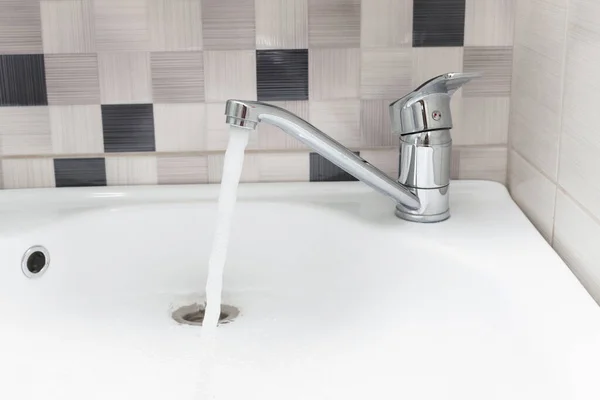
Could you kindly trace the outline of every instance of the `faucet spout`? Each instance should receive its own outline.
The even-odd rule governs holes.
[[[309,123],[285,109],[264,103],[254,101],[228,100],[226,104],[226,122],[231,125],[251,129],[255,129],[259,123],[267,123],[278,127],[339,167],[381,193],[390,197],[407,209],[418,210],[421,205],[418,197],[407,188],[390,177],[344,146]]]

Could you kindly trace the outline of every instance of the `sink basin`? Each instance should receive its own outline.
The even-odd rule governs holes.
[[[414,224],[394,217],[394,203],[360,183],[241,184],[225,274],[223,303],[238,308],[240,313],[233,321],[218,328],[218,346],[212,372],[218,399],[405,399],[409,400],[472,399],[599,399],[600,393],[597,366],[600,355],[600,309],[514,203],[503,186],[489,182],[452,182],[451,219],[439,224]],[[203,381],[203,361],[199,341],[201,327],[178,324],[170,316],[175,309],[202,300],[216,212],[217,185],[179,187],[87,188],[8,191],[0,192],[0,355],[0,399],[144,399],[196,400]],[[41,276],[28,279],[20,266],[25,252],[34,244],[46,247],[51,264]]]

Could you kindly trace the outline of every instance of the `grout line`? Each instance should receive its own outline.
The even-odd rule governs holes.
[[[71,158],[107,158],[116,157],[139,156],[173,157],[223,155],[226,150],[209,150],[205,151],[171,152],[122,152],[100,153],[62,154],[13,155],[1,156],[0,159],[6,160],[15,159],[39,159],[54,158],[58,159]],[[290,154],[309,153],[314,151],[309,148],[304,149],[247,149],[246,154],[276,154],[285,153]],[[392,146],[370,147],[354,147],[348,148],[352,151],[394,151],[398,150],[398,146],[394,145]],[[506,148],[506,145],[500,144],[492,145],[464,145],[454,146],[455,149],[495,149]]]
[[[567,60],[569,32],[569,26],[571,6],[571,0],[567,0],[567,4],[565,22],[564,45],[563,58],[561,68],[562,66],[561,83],[561,101],[559,130],[557,152],[556,183],[557,189],[555,193],[553,219],[551,237],[552,244],[554,244],[554,239],[557,203],[558,195],[558,188],[560,187],[559,180],[561,157],[561,146],[563,138],[565,94],[567,69]]]
[[[532,163],[529,159],[518,150],[516,148],[512,148],[508,151],[512,150],[530,166],[537,172],[541,174],[544,178],[548,179],[550,182],[556,186],[558,185],[557,180],[554,179],[549,176],[543,171],[538,167]]]

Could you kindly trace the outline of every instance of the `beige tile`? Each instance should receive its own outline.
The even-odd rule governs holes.
[[[93,104],[100,104],[100,93],[97,58],[96,54],[52,54],[50,55],[45,55],[45,66],[48,102],[51,105],[70,105]]]
[[[208,183],[208,162],[206,156],[157,156],[158,184],[195,184]]]
[[[276,182],[309,181],[309,157],[307,152],[295,153],[286,152],[288,153],[248,153],[245,158],[241,178],[241,182]],[[222,177],[223,159],[223,154],[208,155],[208,161],[209,183],[220,183]]]
[[[600,303],[600,265],[598,261],[600,257],[600,221],[594,218],[579,205],[559,189],[557,197],[555,225],[554,230],[554,248],[598,303]]]
[[[412,46],[412,34],[413,0],[370,0],[362,6],[361,19],[361,48]]]
[[[255,100],[257,95],[256,82],[256,55],[255,51],[241,50],[243,51],[204,51],[205,92],[206,102],[222,102],[232,98],[248,100]]]
[[[361,59],[361,99],[397,99],[401,97],[412,90],[412,84],[411,80],[412,70],[412,49],[373,49],[371,50],[362,50]]]
[[[71,106],[49,106],[50,127],[52,142],[52,150],[54,154],[71,154],[100,153],[104,152],[101,110],[100,105],[75,105]]]
[[[48,107],[44,106],[34,107],[0,107],[0,135],[2,147],[1,155],[33,155],[52,154],[52,149],[49,115]]]
[[[249,148],[256,148],[264,150],[279,150],[302,149],[308,148],[298,140],[275,126],[263,123],[258,125],[256,132],[258,143],[252,138],[249,144]],[[270,102],[270,104],[283,108],[293,113],[304,120],[309,120],[309,101],[285,101],[283,102]],[[218,116],[222,118],[223,115]]]
[[[150,51],[151,45],[149,23],[149,4],[148,0],[94,0],[94,6],[95,23],[96,33],[96,43],[98,51]]]
[[[101,99],[102,104],[125,104],[148,103],[152,103],[152,96],[151,77],[149,52],[106,52],[98,54],[98,60],[99,76]]]
[[[489,180],[499,182],[505,184],[507,176],[507,148],[500,146],[465,146],[455,146],[453,153],[453,167],[457,169],[459,179],[478,180]]]
[[[561,62],[564,56],[565,35],[567,20],[567,2],[570,0],[518,0],[516,3],[516,10],[514,43],[534,51],[550,60],[557,62]]]
[[[202,32],[201,1],[197,0],[150,0],[149,5],[150,37],[152,50],[157,51],[189,51],[202,49]]]
[[[309,101],[310,122],[315,126],[327,134],[347,147],[355,148],[359,147],[361,143],[360,124],[360,100],[338,100],[336,101]]]
[[[437,76],[450,72],[461,72],[463,69],[463,47],[421,47],[419,48],[413,48],[412,72],[412,87],[415,88],[419,86],[423,83]],[[404,95],[400,94],[398,98]]]
[[[224,111],[225,113],[225,102],[220,103],[206,103],[206,119],[207,123],[206,140],[206,148],[210,151],[224,151],[227,147],[229,139],[229,125],[226,125]],[[259,139],[256,131],[250,134],[247,149],[254,149],[258,148]]]
[[[308,9],[307,0],[255,0],[256,30],[256,45],[257,49],[304,49],[308,48]]]
[[[360,0],[330,0],[326,1],[318,0],[308,0],[309,48],[321,47],[325,48],[342,47],[347,48],[360,46],[360,31],[361,7]]]
[[[598,93],[600,86],[597,77],[600,66],[600,27],[596,22],[600,16],[600,4],[591,1],[573,0],[569,14],[569,25],[564,92],[563,125],[561,136],[560,158],[558,179],[559,183],[571,197],[592,213],[596,218],[600,218],[600,137],[594,115],[598,114]]]
[[[236,50],[255,49],[256,43],[255,12],[255,7],[254,0],[202,0],[202,19],[204,48],[208,50]]]
[[[464,72],[472,72],[481,73],[482,76],[472,81],[463,88],[463,97],[491,97],[510,96],[513,58],[513,51],[512,47],[466,47],[464,50]]]
[[[108,185],[153,185],[157,184],[157,160],[155,156],[144,155],[142,156],[125,156],[107,157],[105,161],[106,163],[106,176]]]
[[[557,189],[556,185],[546,177],[538,170],[515,152],[511,150],[509,153],[508,164],[508,185],[512,198],[519,206],[548,242],[552,243],[556,191]]]
[[[202,103],[187,103],[183,104],[154,104],[155,135],[156,145],[156,151],[174,152],[177,151],[197,151],[204,150],[206,146],[206,106]]]
[[[360,156],[369,162],[369,163],[378,168],[394,179],[398,179],[399,169],[399,148],[394,148],[390,149],[376,149],[360,150]]]
[[[55,182],[53,160],[49,158],[35,158],[33,159],[6,159],[2,160],[2,172],[5,189],[36,188],[42,188],[55,187]]]
[[[93,7],[92,0],[42,0],[40,4],[41,12],[44,53],[92,53],[96,51],[95,32],[95,27],[93,17]]]
[[[557,174],[559,135],[561,127],[562,99],[562,64],[551,60],[525,47],[515,45],[514,64],[509,131],[511,146],[522,156],[552,179],[556,180]]]
[[[516,3],[523,0],[466,0],[465,33],[465,46],[512,46],[513,42],[515,9]]]
[[[0,54],[39,54],[43,52],[43,45],[39,2],[27,0],[2,0],[0,3]]]
[[[363,100],[361,103],[360,130],[361,140],[361,146],[372,147],[391,146],[399,143],[399,137],[392,134],[390,123],[389,104],[390,100]]]
[[[459,124],[452,130],[453,142],[458,145],[478,145],[507,144],[510,101],[509,97],[486,97],[482,98],[463,98],[460,109],[462,113]]]
[[[2,160],[0,158],[0,189],[2,189],[4,188],[3,177]]]
[[[360,77],[360,49],[309,49],[309,91],[311,100],[353,99],[359,97]]]
[[[202,52],[159,52],[151,54],[152,85],[154,102],[159,103],[191,103],[204,101],[204,62]]]

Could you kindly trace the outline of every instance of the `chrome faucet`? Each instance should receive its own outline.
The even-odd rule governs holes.
[[[225,113],[227,124],[254,130],[260,122],[273,125],[299,140],[336,165],[381,193],[391,197],[397,202],[396,215],[406,220],[418,222],[439,222],[449,218],[449,192],[451,157],[451,142],[450,130],[453,126],[450,109],[451,95],[462,86],[479,75],[468,73],[449,73],[429,80],[414,91],[389,105],[393,133],[400,135],[400,170],[398,181],[393,179],[306,121],[284,109],[269,104],[253,101],[227,100]]]

